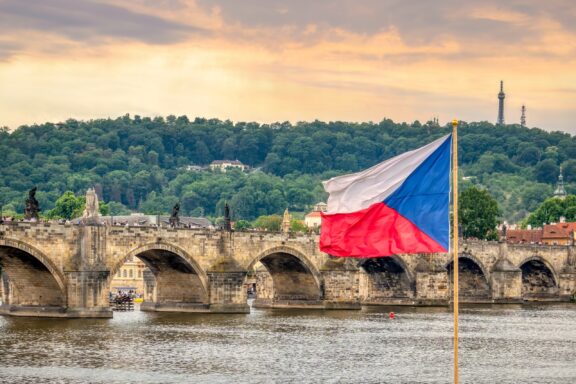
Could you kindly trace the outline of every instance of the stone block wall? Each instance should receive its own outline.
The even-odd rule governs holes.
[[[272,277],[268,271],[264,269],[260,269],[255,272],[256,286],[256,296],[257,300],[261,301],[265,301],[272,302],[274,297],[273,282]]]
[[[500,303],[513,303],[522,301],[522,274],[520,270],[516,271],[494,271],[491,276],[492,282],[492,297],[495,302]]]
[[[322,271],[322,273],[324,284],[324,300],[331,302],[359,302],[359,275],[358,271],[348,270],[342,271]]]
[[[447,303],[450,297],[450,290],[449,286],[448,275],[446,271],[425,271],[425,272],[416,272],[416,299],[424,303],[435,304],[443,304]]]
[[[247,293],[244,287],[244,281],[246,276],[246,272],[208,272],[210,287],[210,309],[214,311],[229,312],[245,312],[249,311],[247,304]]]

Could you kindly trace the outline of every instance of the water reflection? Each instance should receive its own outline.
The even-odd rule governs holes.
[[[274,310],[254,310],[248,315],[217,315],[128,312],[115,313],[114,319],[104,320],[39,319],[0,317],[0,382],[21,383],[172,383],[203,382],[266,383],[272,382],[293,383],[387,383],[449,383],[452,379],[452,313],[446,308],[368,307],[360,311]],[[530,306],[474,306],[461,309],[460,343],[461,381],[471,383],[576,383],[576,372],[573,355],[576,350],[576,307],[572,305],[534,305]],[[397,312],[396,320],[387,318],[390,311]]]

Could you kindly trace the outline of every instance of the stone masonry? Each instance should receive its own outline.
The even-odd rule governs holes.
[[[197,229],[30,223],[0,223],[0,266],[2,270],[2,303],[0,313],[27,316],[80,317],[112,317],[108,304],[108,295],[112,278],[127,259],[138,256],[151,270],[145,277],[145,300],[140,309],[155,311],[245,313],[249,311],[245,286],[248,272],[255,275],[257,296],[252,305],[263,307],[290,307],[336,309],[357,309],[364,305],[449,305],[452,292],[452,257],[447,254],[402,255],[379,259],[354,259],[334,258],[318,250],[318,236],[260,232],[232,232],[204,229]],[[460,298],[461,302],[510,303],[539,300],[567,301],[576,293],[576,258],[573,246],[511,245],[494,242],[464,241],[460,253]]]

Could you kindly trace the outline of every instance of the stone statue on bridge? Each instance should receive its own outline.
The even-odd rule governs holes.
[[[98,197],[95,190],[91,188],[87,190],[86,197],[86,202],[85,207],[82,218],[82,222],[87,223],[98,223],[99,213],[99,204]]]
[[[288,208],[286,208],[284,214],[283,213],[283,218],[281,226],[281,229],[283,233],[289,233],[291,228],[291,216],[289,213]]]
[[[230,208],[227,202],[226,201],[224,208],[224,230],[229,231],[229,232],[232,231],[231,222]]]
[[[39,207],[39,203],[35,197],[37,189],[35,185],[29,192],[29,196],[25,202],[25,218],[29,220],[38,220],[39,217],[38,214],[41,210]]]
[[[171,215],[169,219],[169,223],[171,227],[175,227],[179,226],[180,221],[179,218],[179,213],[180,207],[179,203],[176,203],[173,208],[172,211]]]

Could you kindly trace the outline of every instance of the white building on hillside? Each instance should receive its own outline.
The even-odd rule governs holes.
[[[227,167],[228,168],[239,168],[243,171],[248,167],[238,160],[214,160],[209,166],[211,170],[214,170],[219,169],[223,172],[226,172]]]
[[[304,220],[305,224],[308,228],[317,228],[321,226],[321,212],[326,212],[327,206],[327,204],[323,202],[319,202],[314,206],[314,210],[306,215]]]

